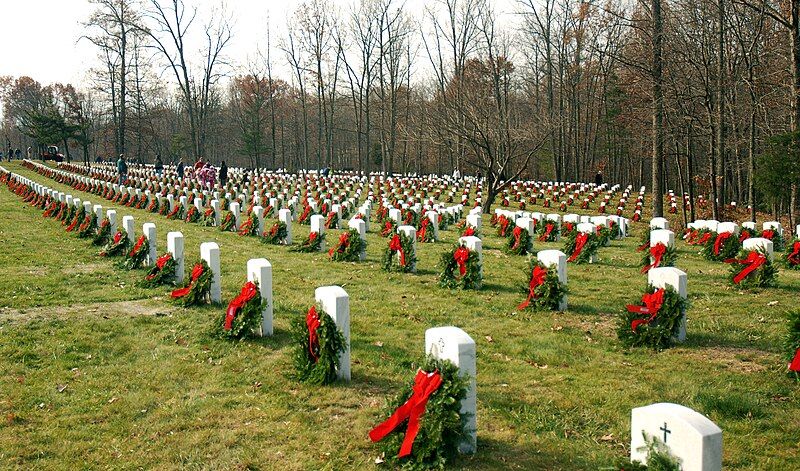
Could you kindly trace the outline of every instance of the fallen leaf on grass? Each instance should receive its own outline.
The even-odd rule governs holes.
[[[57,388],[57,392],[60,393],[61,393],[67,389],[67,385],[58,385]]]
[[[111,404],[118,401],[120,399],[116,397],[113,397],[107,401],[109,402],[107,403]]]
[[[779,304],[779,302],[777,301],[772,301],[768,303],[767,306],[775,306]]]
[[[486,337],[485,335],[486,340],[490,343],[493,343],[493,339],[492,337],[487,335]]]
[[[603,436],[599,439],[602,441],[611,441],[614,439],[613,434],[608,434]]]

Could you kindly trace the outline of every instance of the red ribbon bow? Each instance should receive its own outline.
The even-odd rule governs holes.
[[[401,242],[400,238],[398,234],[394,234],[390,241],[389,248],[391,252],[399,252],[400,264],[401,266],[405,267],[406,264],[404,251],[403,251]]]
[[[703,245],[711,239],[712,234],[711,232],[707,232],[703,234],[703,235],[700,239],[696,241],[695,245]]]
[[[791,265],[796,265],[800,264],[800,241],[795,241],[792,246],[791,253],[787,256],[787,260],[789,261]]]
[[[740,259],[729,259],[724,261],[727,263],[736,263],[744,265],[748,265],[740,273],[735,276],[733,280],[735,284],[738,284],[746,278],[750,274],[755,271],[764,264],[767,260],[766,256],[759,252],[751,251],[746,259],[738,260]]]
[[[139,250],[140,250],[146,239],[147,238],[144,235],[140,236],[132,250],[129,252],[128,256],[131,257],[136,254],[137,254]]]
[[[739,241],[742,242],[745,240],[750,238],[751,236],[749,230],[744,229],[743,231],[742,229],[739,239]]]
[[[796,372],[800,372],[800,348],[798,348],[792,361],[789,365],[789,371]]]
[[[370,431],[369,436],[372,442],[379,442],[407,419],[408,423],[405,435],[398,454],[401,458],[409,455],[412,451],[413,443],[420,428],[421,418],[425,411],[426,405],[431,395],[438,389],[442,382],[441,376],[438,371],[428,373],[421,370],[416,373],[411,397],[402,405],[386,420]]]
[[[114,244],[118,244],[120,241],[122,237],[122,233],[119,231],[114,235],[113,242]]]
[[[418,239],[424,241],[426,234],[428,224],[429,226],[430,220],[428,219],[424,219],[421,223],[420,232],[419,230]]]
[[[319,350],[319,339],[317,331],[321,324],[318,313],[317,312],[315,306],[312,306],[307,313],[306,322],[309,334],[309,350],[311,355],[315,361],[319,359],[319,355],[316,350]]]
[[[532,272],[531,278],[529,284],[529,293],[527,299],[517,306],[517,309],[520,310],[524,309],[528,307],[532,299],[536,298],[535,289],[543,284],[546,278],[547,273],[547,269],[541,267],[537,265]]]
[[[554,224],[550,223],[548,223],[545,228],[545,232],[540,236],[539,240],[542,241],[546,241],[549,237],[554,228]]]
[[[474,236],[475,232],[474,228],[470,226],[468,227],[467,227],[463,234],[463,236]]]
[[[719,255],[723,244],[732,236],[732,232],[725,232],[718,234],[715,240],[713,249],[715,255]]]
[[[203,265],[200,263],[194,265],[191,274],[189,286],[172,291],[171,296],[173,298],[180,298],[187,295],[191,290],[193,284],[199,277],[203,275],[204,271]]]
[[[456,249],[454,253],[453,258],[456,262],[458,264],[459,272],[462,277],[466,274],[466,263],[468,259],[470,254],[468,248],[461,246]]]
[[[588,233],[579,233],[576,237],[576,245],[574,250],[572,254],[568,260],[568,262],[572,262],[576,260],[582,251],[588,240]]]
[[[650,269],[658,267],[660,264],[664,255],[665,255],[667,248],[664,244],[660,242],[650,248],[650,255],[653,259],[653,263],[642,268],[641,273],[647,273]]]
[[[231,330],[233,321],[238,313],[246,303],[254,299],[259,292],[255,283],[248,281],[242,288],[240,294],[230,302],[227,309],[224,326],[225,331]]]
[[[773,230],[768,229],[763,231],[761,236],[766,239],[771,240],[775,237],[775,231]]]
[[[631,326],[632,331],[636,332],[639,326],[643,324],[650,324],[656,317],[663,304],[663,300],[665,291],[663,288],[658,288],[654,293],[648,294],[644,294],[642,297],[643,306],[631,305],[627,305],[626,307],[629,312],[641,314],[650,314],[650,317],[646,319],[636,319],[632,321]]]
[[[156,265],[159,269],[159,270],[163,269],[167,262],[171,259],[172,259],[172,255],[171,253],[167,253],[159,257],[156,261]]]
[[[519,247],[522,229],[521,227],[517,226],[512,230],[512,235],[514,239],[514,243],[511,249],[515,249]]]

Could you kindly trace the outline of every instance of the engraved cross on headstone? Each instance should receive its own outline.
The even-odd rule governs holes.
[[[659,428],[659,430],[663,431],[664,435],[664,437],[663,441],[666,445],[667,439],[667,435],[671,433],[671,432],[667,427],[667,423],[665,422],[663,427]]]

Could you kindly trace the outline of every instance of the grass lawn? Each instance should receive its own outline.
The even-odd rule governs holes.
[[[480,292],[450,291],[437,287],[439,254],[458,239],[455,230],[444,231],[438,244],[418,244],[418,274],[388,274],[380,270],[380,257],[388,242],[370,229],[366,263],[331,263],[325,254],[299,254],[249,238],[114,205],[91,194],[77,192],[13,163],[2,165],[14,172],[135,219],[138,235],[144,222],[156,222],[160,254],[166,250],[166,232],[180,230],[185,237],[188,270],[199,255],[200,242],[215,241],[220,245],[223,299],[231,300],[245,280],[247,259],[265,257],[272,263],[275,304],[275,336],[232,343],[210,337],[210,325],[221,317],[225,307],[175,308],[167,301],[167,290],[146,290],[135,286],[143,271],[125,272],[97,255],[97,250],[2,187],[0,196],[0,468],[357,469],[372,468],[379,449],[366,437],[371,427],[382,421],[385,404],[413,375],[424,348],[425,329],[452,324],[468,332],[477,343],[478,453],[455,461],[456,469],[597,469],[628,453],[631,408],[658,402],[677,402],[706,414],[723,429],[724,469],[800,470],[800,386],[785,378],[786,361],[781,351],[787,309],[799,306],[800,272],[780,271],[777,287],[745,294],[727,287],[727,265],[703,260],[694,248],[678,241],[678,267],[688,273],[690,305],[686,343],[665,352],[622,349],[616,337],[616,320],[626,304],[639,301],[647,276],[639,274],[637,244],[646,223],[633,224],[633,235],[600,250],[600,264],[569,267],[569,311],[565,313],[515,313],[526,292],[525,258],[505,255],[487,219],[484,223],[484,287]],[[289,322],[310,308],[316,286],[340,285],[350,294],[352,382],[323,388],[306,386],[291,379]],[[295,242],[308,235],[308,226],[293,226]],[[561,244],[535,242],[536,249],[561,248]]]

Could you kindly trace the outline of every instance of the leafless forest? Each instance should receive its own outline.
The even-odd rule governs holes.
[[[120,154],[149,163],[160,153],[166,162],[201,158],[252,167],[400,172],[481,174],[492,189],[515,177],[588,182],[602,169],[606,181],[646,186],[654,191],[654,214],[660,215],[666,190],[709,198],[715,214],[732,201],[792,217],[800,178],[797,129],[800,115],[800,0],[657,0],[590,2],[563,0],[518,0],[502,11],[490,0],[440,0],[427,2],[425,11],[411,11],[399,0],[357,0],[353,6],[330,0],[309,0],[293,11],[285,32],[276,35],[267,26],[248,63],[235,63],[227,53],[236,21],[224,11],[196,11],[188,0],[91,0],[96,11],[85,20],[85,40],[95,45],[99,60],[86,83],[42,85],[33,77],[0,77],[4,121],[0,130],[7,148],[58,144],[71,159],[91,161]]]

